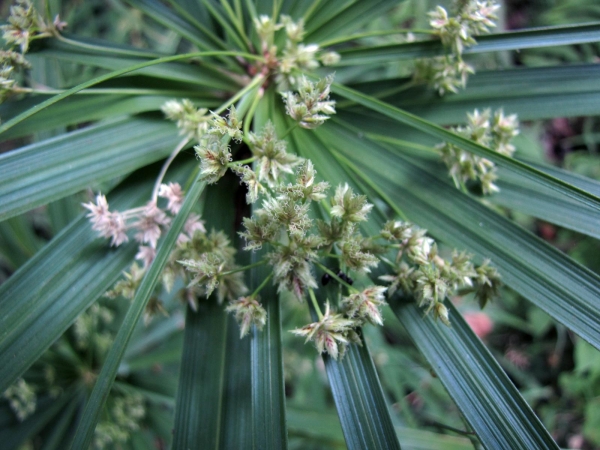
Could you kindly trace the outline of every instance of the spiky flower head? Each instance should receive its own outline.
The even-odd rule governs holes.
[[[381,306],[385,305],[384,294],[387,288],[382,286],[370,286],[362,291],[346,297],[342,300],[341,305],[344,309],[345,313],[349,318],[356,319],[360,321],[367,321],[375,325],[382,325],[383,321],[380,310]]]
[[[332,313],[329,303],[325,304],[325,312],[321,320],[307,325],[299,329],[292,330],[291,332],[296,335],[306,337],[305,342],[313,341],[319,353],[327,352],[332,358],[337,360],[339,356],[343,356],[346,346],[353,342],[361,342],[354,329],[356,323],[354,320],[346,318],[341,314]]]
[[[330,74],[325,78],[320,80],[316,83],[311,82],[302,76],[298,83],[298,93],[288,92],[282,94],[284,100],[286,104],[286,112],[304,128],[313,129],[321,125],[328,119],[330,114],[335,114],[335,102],[329,100],[330,87],[333,81],[334,75]]]
[[[226,118],[211,111],[212,119],[212,128],[209,129],[209,132],[216,133],[223,135],[227,135],[238,143],[242,141],[243,135],[241,130],[243,122],[239,120],[236,108],[232,105]]]
[[[19,421],[23,421],[36,411],[37,397],[34,390],[23,378],[19,378],[10,386],[6,390],[2,395],[2,396],[8,400],[10,407],[17,417]]]
[[[232,159],[231,152],[229,146],[214,135],[210,134],[207,139],[204,139],[201,144],[194,147],[197,156],[200,160],[201,173],[205,181],[210,184],[216,183],[226,172]]]
[[[342,221],[355,223],[367,220],[367,216],[373,206],[367,202],[367,197],[364,195],[358,195],[354,193],[347,183],[338,187],[332,200],[332,204],[331,215],[335,217],[339,217]]]
[[[113,212],[109,211],[109,205],[104,195],[98,194],[96,198],[96,203],[86,203],[81,205],[90,211],[87,215],[92,224],[92,229],[96,231],[103,237],[111,239],[111,246],[118,246],[128,241],[128,237],[126,233],[127,229],[124,216],[118,212]]]
[[[188,99],[184,99],[180,101],[174,100],[167,101],[161,108],[167,118],[176,122],[181,134],[200,139],[208,130],[211,117],[206,108],[196,108],[194,104]]]
[[[474,280],[476,284],[476,298],[481,308],[484,308],[489,301],[498,295],[499,289],[502,285],[501,279],[499,273],[494,267],[490,266],[490,260],[486,260],[481,265],[475,268],[477,275]]]
[[[268,121],[260,134],[249,133],[248,137],[253,155],[257,157],[258,176],[260,181],[266,181],[270,187],[275,187],[279,181],[279,177],[281,172],[293,174],[293,167],[301,161],[297,156],[287,153],[285,141],[277,139],[274,126],[272,122]]]
[[[256,298],[251,296],[247,297],[241,297],[235,301],[230,303],[225,311],[233,313],[240,327],[240,338],[243,338],[249,331],[251,326],[254,325],[261,331],[266,323],[267,313],[265,309],[261,305]]]

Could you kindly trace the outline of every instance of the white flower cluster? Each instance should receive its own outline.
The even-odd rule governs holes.
[[[412,296],[419,302],[419,306],[426,306],[426,313],[433,311],[434,317],[449,325],[448,311],[443,302],[445,298],[455,295],[458,290],[475,292],[476,297],[482,307],[496,295],[501,283],[497,271],[489,265],[489,260],[476,267],[471,260],[473,258],[465,252],[459,253],[455,251],[449,261],[439,256],[435,240],[425,235],[427,231],[407,222],[397,221],[388,221],[381,232],[382,237],[393,243],[393,247],[399,249],[393,266],[395,273],[391,275],[383,275],[378,278],[390,283],[387,294],[391,296],[398,291],[407,296]]]
[[[19,421],[23,421],[28,417],[35,412],[37,403],[37,397],[34,390],[23,378],[19,378],[9,387],[8,387],[5,392],[1,395],[8,400],[10,407],[17,417]]]
[[[414,79],[418,82],[423,82],[427,83],[443,95],[447,92],[457,92],[459,88],[464,88],[469,74],[474,73],[474,69],[462,60],[462,55],[465,48],[476,44],[475,36],[488,33],[490,28],[495,27],[496,12],[501,6],[492,0],[463,0],[456,2],[456,10],[454,16],[449,16],[447,11],[441,6],[437,6],[435,10],[429,13],[431,26],[436,32],[447,51],[446,55],[435,58],[421,60],[416,63]]]
[[[266,61],[263,66],[258,68],[257,71],[274,71],[276,75],[275,80],[280,91],[287,91],[298,82],[297,72],[305,70],[313,70],[321,65],[332,65],[337,63],[341,57],[335,52],[321,52],[318,44],[304,44],[304,23],[302,18],[295,22],[290,16],[282,15],[280,23],[274,22],[270,17],[263,15],[254,20],[255,28],[261,40],[262,51]],[[279,50],[274,43],[276,31],[285,29],[286,37],[285,45],[280,55]]]
[[[142,395],[135,393],[129,393],[122,395],[110,397],[105,408],[105,416],[98,423],[94,432],[94,436],[92,446],[95,449],[116,448],[120,447],[128,441],[132,433],[140,429],[140,424],[146,413],[145,403]]]
[[[333,81],[333,74],[332,74],[314,84],[303,76],[298,83],[298,93],[288,92],[283,93],[282,95],[286,105],[286,112],[304,128],[313,129],[323,124],[329,117],[329,115],[336,113],[335,106],[335,101],[329,100],[330,88]]]
[[[467,126],[453,128],[454,132],[481,145],[489,148],[501,154],[510,157],[514,154],[515,148],[511,141],[519,132],[519,123],[516,115],[505,116],[502,110],[496,111],[492,117],[491,110],[487,109],[480,113],[477,109],[471,114],[467,114]],[[487,159],[462,150],[458,147],[449,143],[442,143],[437,147],[440,151],[442,159],[446,164],[457,187],[469,181],[480,181],[483,194],[489,194],[500,191],[494,183],[497,179],[495,164]]]
[[[15,4],[10,7],[10,15],[5,25],[0,26],[3,33],[2,39],[8,50],[0,50],[0,103],[15,92],[19,92],[16,76],[20,69],[28,69],[30,66],[23,56],[28,50],[31,41],[52,36],[58,30],[62,30],[67,24],[61,21],[58,15],[52,24],[47,24],[42,17],[36,10],[30,0],[16,0]],[[19,53],[12,48],[18,48]]]

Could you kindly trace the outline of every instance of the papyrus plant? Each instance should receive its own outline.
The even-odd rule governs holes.
[[[502,11],[491,1],[458,1],[450,8],[433,8],[428,29],[363,31],[364,27],[397,6],[391,1],[248,1],[130,0],[128,5],[161,25],[174,44],[147,49],[70,35],[55,1],[44,6],[18,0],[2,28],[0,137],[16,146],[31,136],[31,143],[0,155],[0,217],[9,229],[23,223],[22,214],[46,204],[51,214],[78,191],[93,189],[76,217],[0,286],[0,384],[11,419],[5,431],[16,447],[31,435],[34,447],[48,439],[57,448],[126,445],[145,419],[153,427],[147,404],[166,402],[174,407],[172,448],[288,448],[282,351],[281,301],[303,301],[313,318],[293,333],[313,341],[323,360],[348,448],[398,448],[404,437],[394,426],[362,328],[382,324],[385,313],[401,323],[461,411],[473,440],[488,448],[557,448],[555,443],[495,360],[465,323],[449,297],[473,293],[482,307],[497,295],[501,281],[598,349],[600,278],[508,219],[500,205],[597,237],[600,205],[598,183],[521,159],[513,139],[518,133],[518,120],[597,114],[600,103],[600,68],[591,65],[477,71],[468,54],[599,41],[600,26],[593,24],[488,35]],[[185,327],[176,397],[162,396],[135,385],[143,342],[161,342],[160,313],[182,314],[185,309]],[[370,44],[372,37],[411,36],[404,43]],[[74,365],[69,377],[57,381],[52,364]],[[387,64],[403,60],[408,78],[389,73]],[[108,301],[123,314],[119,324],[103,313]],[[154,332],[137,325],[143,315]]]

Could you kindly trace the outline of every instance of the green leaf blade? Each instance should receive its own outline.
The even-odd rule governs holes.
[[[447,302],[450,313],[451,327],[435,322],[429,317],[423,317],[422,311],[412,302],[408,304],[395,304],[393,309],[401,323],[407,330],[416,345],[425,356],[452,397],[475,431],[484,446],[488,449],[531,448],[558,449],[557,445],[484,345],[478,339],[452,304]]]

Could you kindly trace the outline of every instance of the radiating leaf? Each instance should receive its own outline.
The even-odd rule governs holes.
[[[578,201],[595,209],[600,209],[600,200],[597,196],[551,176],[517,160],[500,154],[418,117],[354,90],[338,85],[333,85],[333,91],[347,98],[384,115],[444,141],[454,144],[465,150],[486,158],[499,165],[510,169],[550,188],[566,195]]]
[[[478,438],[487,449],[530,448],[559,449],[552,438],[490,353],[476,336],[459,313],[450,302],[445,302],[450,312],[451,327],[447,327],[440,322],[435,322],[431,316],[424,317],[421,309],[413,302],[405,304],[399,302],[393,305],[394,311],[416,345],[425,356],[467,420],[476,432]]]
[[[169,155],[180,138],[173,125],[167,122],[145,119],[123,119],[87,128],[69,133],[10,152],[0,155],[0,220],[7,218],[77,192],[93,184],[112,179],[124,175]]]

